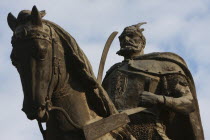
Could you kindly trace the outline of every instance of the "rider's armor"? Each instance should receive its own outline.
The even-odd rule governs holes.
[[[188,73],[185,62],[181,58],[174,54],[170,53],[154,53],[152,54],[144,55],[134,59],[125,60],[112,66],[107,73],[105,77],[103,82],[103,86],[109,95],[119,112],[130,109],[140,107],[145,107],[141,102],[139,97],[143,91],[147,91],[153,93],[157,95],[162,95],[166,97],[170,97],[177,98],[182,97],[183,93],[182,94],[181,88],[176,88],[180,85],[185,88],[189,86],[190,79]],[[131,121],[129,125],[131,133],[139,140],[168,140],[174,137],[176,137],[173,128],[170,127],[172,123],[180,123],[184,122],[179,115],[170,109],[160,105],[158,106],[150,106],[141,112],[135,113],[129,116]],[[184,134],[181,134],[180,138],[183,138]],[[189,125],[189,122],[184,124]],[[178,129],[179,125],[176,124]],[[170,58],[175,58],[173,60]]]

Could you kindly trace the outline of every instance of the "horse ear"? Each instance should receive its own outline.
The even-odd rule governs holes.
[[[33,6],[31,14],[32,19],[32,23],[35,25],[42,26],[42,21],[40,13],[36,7],[37,6]]]
[[[45,10],[41,10],[43,11],[40,11],[41,18],[42,18],[46,15],[46,11]]]
[[[9,13],[7,19],[8,24],[12,31],[14,32],[14,31],[16,27],[18,22],[17,21],[16,17],[11,13]]]

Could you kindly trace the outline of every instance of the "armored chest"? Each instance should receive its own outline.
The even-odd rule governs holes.
[[[118,110],[123,110],[138,107],[139,103],[139,94],[144,91],[144,90],[149,91],[154,93],[158,84],[159,80],[159,77],[150,75],[143,72],[132,70],[129,69],[128,63],[123,63],[120,67],[116,68],[109,76],[106,80],[105,89],[108,93],[115,105]]]

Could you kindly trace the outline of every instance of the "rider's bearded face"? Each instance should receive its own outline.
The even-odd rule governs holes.
[[[121,46],[120,50],[116,53],[123,56],[128,56],[133,54],[136,53],[140,52],[144,47],[143,41],[139,34],[138,34],[134,32],[128,32],[130,33],[126,32],[128,33],[124,33],[119,37],[120,43],[120,48]]]

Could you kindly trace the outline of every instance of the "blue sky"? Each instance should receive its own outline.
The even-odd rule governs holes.
[[[12,48],[10,44],[12,33],[7,24],[7,15],[10,11],[16,16],[22,9],[31,9],[33,5],[37,6],[39,10],[46,10],[47,14],[44,18],[53,21],[65,29],[75,38],[90,60],[96,75],[102,50],[106,40],[112,31],[116,31],[120,34],[124,27],[145,21],[149,24],[144,25],[145,30],[144,32],[147,42],[145,53],[156,52],[173,52],[178,54],[185,59],[193,75],[197,89],[197,93],[206,140],[210,140],[210,134],[208,132],[210,128],[210,111],[208,111],[210,106],[210,94],[207,93],[210,91],[210,59],[210,26],[210,1],[206,0],[178,0],[174,1],[170,0],[149,0],[145,1],[141,0],[80,0],[75,1],[71,0],[22,0],[1,0],[0,5],[0,19],[1,23],[0,30],[0,106],[1,113],[0,118],[0,139],[5,140],[9,140],[13,139],[20,140],[42,140],[36,121],[29,121],[21,110],[23,97],[19,76],[16,70],[11,64],[9,57]],[[119,42],[116,37],[111,47],[106,64],[105,71],[113,64],[123,59],[115,54],[119,47]]]

